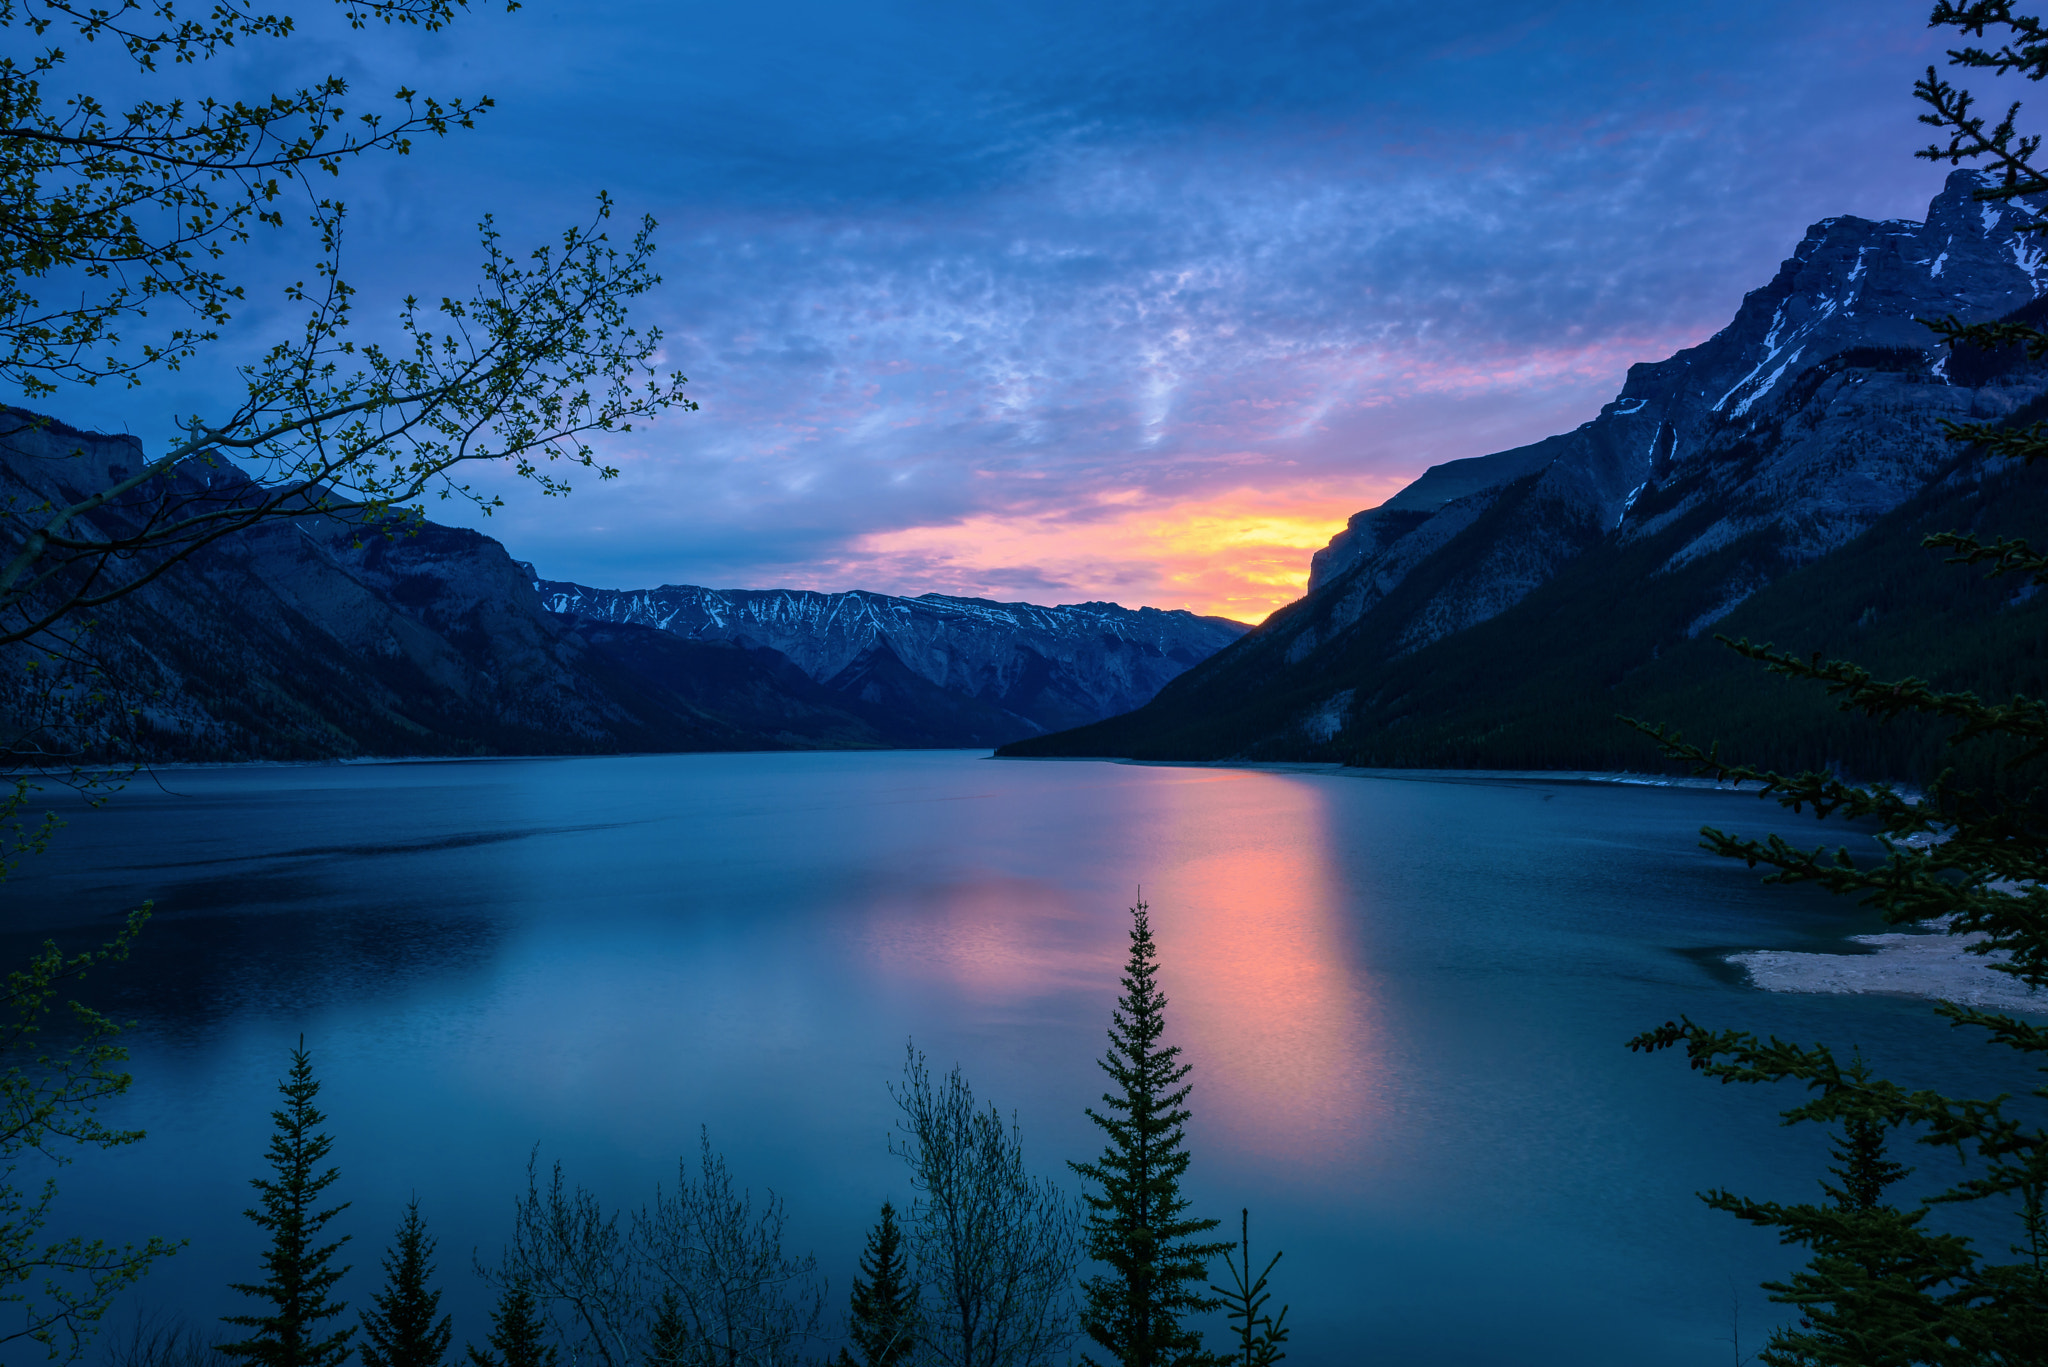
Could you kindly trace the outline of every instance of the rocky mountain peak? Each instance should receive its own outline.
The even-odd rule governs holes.
[[[1731,323],[1705,341],[1661,361],[1632,365],[1618,395],[1576,431],[1505,452],[1434,466],[1387,503],[1358,514],[1312,561],[1308,590],[1311,595],[1414,530],[1416,514],[1432,515],[1538,471],[1610,528],[1647,485],[1705,444],[1711,434],[1750,420],[1810,371],[1852,352],[1893,351],[1916,355],[1929,373],[1940,378],[1944,351],[1918,319],[1953,315],[1971,322],[1996,317],[2032,302],[2048,284],[2048,241],[2028,230],[2047,198],[1990,203],[1975,197],[1996,180],[1977,170],[1957,170],[1930,203],[1925,221],[1833,217],[1812,225],[1769,283],[1746,294]]]
[[[2023,420],[2048,406],[2048,367],[2017,352],[1947,347],[1918,320],[2044,316],[2044,245],[2032,230],[2046,201],[1985,202],[1986,180],[1974,171],[1951,175],[1922,222],[1835,217],[1814,224],[1764,285],[1748,293],[1725,328],[1668,358],[1631,367],[1619,394],[1575,430],[1497,454],[1438,465],[1381,506],[1362,513],[1316,557],[1309,595],[1171,685],[1138,714],[1011,748],[1005,753],[1298,758],[1400,753],[1469,764],[1506,709],[1524,706],[1524,683],[1568,655],[1579,674],[1547,696],[1549,709],[1606,709],[1616,681],[1694,643],[1783,580],[1892,525],[1887,515],[1955,480],[1970,458],[1946,438],[1950,423]],[[1421,716],[1462,718],[1419,749],[1381,742]]]

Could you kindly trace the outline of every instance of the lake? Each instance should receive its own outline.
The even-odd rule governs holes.
[[[65,1220],[97,1233],[189,1237],[130,1303],[203,1321],[244,1308],[224,1284],[257,1275],[258,1232],[244,1219],[289,1050],[302,1032],[322,1082],[355,1269],[343,1291],[360,1306],[404,1201],[417,1192],[433,1233],[459,1344],[488,1331],[472,1253],[495,1257],[532,1153],[614,1202],[639,1204],[705,1128],[742,1183],[787,1202],[789,1246],[818,1253],[837,1320],[864,1231],[883,1198],[908,1201],[903,1169],[887,1150],[906,1039],[1018,1119],[1028,1161],[1050,1176],[1101,1148],[1087,1119],[1135,896],[1152,905],[1170,1033],[1194,1067],[1188,1192],[1231,1228],[1248,1205],[1255,1244],[1285,1250],[1274,1289],[1291,1307],[1290,1363],[1717,1365],[1754,1350],[1777,1315],[1755,1284],[1793,1264],[1772,1238],[1703,1208],[1692,1193],[1715,1185],[1792,1200],[1815,1193],[1827,1137],[1775,1123],[1793,1097],[1703,1083],[1677,1057],[1628,1054],[1627,1037],[1673,1016],[1859,1046],[1880,1066],[1910,1080],[1968,1081],[1971,1056],[1922,1003],[1758,993],[1717,961],[1735,948],[1816,948],[1875,926],[1870,914],[1803,890],[1776,889],[1696,848],[1699,825],[1785,830],[1792,820],[1751,798],[1705,790],[1074,762],[999,761],[956,751],[671,756],[176,770],[134,784],[99,811],[67,805],[68,830],[7,887],[7,948],[102,930],[145,896],[158,908],[130,967],[93,983],[128,1018],[136,1086],[111,1117],[150,1131],[136,1148],[85,1158],[63,1174]]]

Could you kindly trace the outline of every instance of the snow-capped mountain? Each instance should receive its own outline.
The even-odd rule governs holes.
[[[876,668],[907,675],[957,699],[973,701],[1020,719],[1019,735],[1080,725],[1144,705],[1167,682],[1241,637],[1248,627],[1228,619],[1094,602],[1049,607],[929,594],[908,598],[860,591],[829,593],[801,590],[717,590],[681,584],[642,590],[599,589],[535,577],[534,585],[551,611],[584,619],[657,628],[690,641],[724,641],[774,649],[826,687],[880,696]]]
[[[2035,309],[2048,283],[2048,242],[2027,231],[2041,204],[1979,202],[1979,172],[1953,173],[1921,222],[1840,217],[1814,224],[1768,284],[1746,296],[1731,323],[1712,337],[1663,361],[1632,366],[1618,395],[1578,429],[1511,451],[1435,466],[1385,504],[1361,513],[1314,559],[1307,596],[1165,691],[1153,706],[1105,731],[1029,743],[1033,753],[1343,753],[1345,741],[1389,722],[1396,699],[1382,688],[1389,666],[1500,617],[1601,548],[1630,549],[1642,582],[1630,590],[1648,615],[1679,611],[1679,640],[1697,638],[1767,584],[1842,547],[1921,490],[1956,458],[1943,421],[2004,419],[2048,390],[2041,367],[1943,344],[1918,320],[1951,316],[1975,322]],[[1481,667],[1510,679],[1528,662],[1499,659]],[[1641,641],[1646,659],[1662,646]]]

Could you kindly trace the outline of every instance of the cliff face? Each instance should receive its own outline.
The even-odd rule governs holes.
[[[1697,638],[1768,584],[1833,554],[1920,492],[1955,460],[1943,421],[2004,419],[2048,390],[2048,376],[2013,357],[1953,356],[1915,319],[1953,315],[1972,322],[2035,309],[2046,267],[2038,238],[2018,232],[2034,208],[1975,202],[1976,172],[1953,174],[1922,222],[1836,218],[1814,225],[1768,285],[1749,294],[1728,327],[1698,346],[1630,370],[1620,393],[1577,430],[1503,453],[1434,467],[1383,506],[1359,514],[1313,561],[1309,595],[1112,727],[1032,743],[1031,753],[1330,755],[1406,713],[1384,685],[1397,663],[1458,639],[1593,565],[1628,565],[1627,621],[1676,619],[1676,640]],[[1463,650],[1459,667],[1513,676],[1526,660],[1479,661]],[[1608,656],[1651,655],[1671,643],[1646,639],[1600,647]]]
[[[1096,602],[1049,607],[927,594],[912,599],[864,592],[830,594],[798,590],[720,590],[674,585],[648,590],[609,590],[537,578],[533,584],[552,611],[598,621],[655,627],[687,640],[739,642],[778,650],[814,680],[839,690],[879,689],[879,672],[892,676],[905,705],[983,708],[991,726],[1008,717],[1013,736],[1086,724],[1145,704],[1170,680],[1244,635],[1247,627],[1227,619]]]
[[[2000,316],[2034,301],[2048,269],[2039,237],[2018,231],[2034,214],[2028,207],[1976,203],[1977,172],[1958,171],[1931,204],[1925,222],[1837,217],[1814,225],[1768,285],[1748,294],[1730,324],[1706,342],[1659,362],[1634,365],[1617,397],[1577,430],[1508,452],[1435,466],[1381,507],[1361,513],[1311,562],[1310,597],[1363,564],[1378,562],[1374,584],[1390,583],[1445,539],[1451,524],[1493,505],[1511,483],[1537,473],[1537,501],[1567,505],[1602,532],[1615,526],[1631,499],[1682,465],[1699,461],[1708,445],[1760,418],[1816,367],[1860,359],[1881,372],[1921,370],[1940,381],[1946,358],[1919,318],[1955,314],[1969,321]],[[1835,529],[1818,534],[1837,545],[1844,529],[1865,525],[1876,502],[1896,503],[1925,476],[1924,422],[1897,423],[1899,404],[1876,400],[1871,409],[1882,430],[1852,454],[1838,437],[1859,415],[1843,410],[1833,432],[1787,456],[1782,476],[1816,472],[1815,458],[1843,468],[1810,492],[1777,487],[1779,515],[1790,522],[1816,514]],[[1476,600],[1513,601],[1514,584],[1489,585],[1485,565],[1474,565],[1470,592]],[[1444,613],[1445,624],[1486,614],[1487,601],[1475,601],[1470,610]],[[1406,548],[1401,544],[1447,512],[1449,521]],[[1915,394],[1903,401],[1917,410],[1928,396]]]

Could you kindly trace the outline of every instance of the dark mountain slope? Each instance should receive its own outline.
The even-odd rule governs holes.
[[[1034,724],[986,700],[946,690],[908,667],[885,639],[877,641],[826,682],[821,691],[852,711],[887,720],[904,744],[994,746],[1035,730]]]
[[[1934,530],[1970,530],[1989,537],[2035,533],[2048,519],[2048,470],[1990,464],[1968,453],[1924,490],[1846,546],[1815,562],[1788,571],[1715,623],[1713,632],[1688,635],[1689,614],[1712,597],[1729,564],[1769,552],[1765,537],[1734,545],[1648,593],[1644,585],[1666,547],[1611,541],[1495,619],[1408,655],[1357,670],[1358,700],[1323,742],[1236,745],[1243,735],[1206,734],[1195,716],[1169,737],[1179,751],[1222,756],[1321,758],[1368,766],[1657,770],[1666,767],[1651,743],[1616,719],[1624,715],[1674,725],[1692,738],[1719,740],[1732,753],[1783,767],[1835,767],[1858,776],[1925,780],[1948,762],[1937,731],[1901,724],[1882,726],[1842,715],[1819,689],[1778,680],[1711,637],[1716,634],[1857,661],[1885,676],[1919,675],[1940,687],[1996,696],[2015,690],[2048,694],[2048,595],[1952,565],[1919,543]],[[1326,690],[1331,679],[1306,679],[1298,696],[1270,699],[1267,720]],[[1128,735],[1119,739],[1139,758],[1155,756]],[[2048,416],[2047,403],[2021,417]],[[1132,723],[1136,714],[1091,730]]]
[[[1729,330],[1666,363],[1634,367],[1621,397],[1578,432],[1518,451],[1434,470],[1383,509],[1361,515],[1319,560],[1317,588],[1239,643],[1171,684],[1149,707],[1102,725],[1006,747],[1004,754],[1111,754],[1158,758],[1347,757],[1373,763],[1595,767],[1650,753],[1561,718],[1591,708],[1609,717],[1608,692],[1637,671],[1729,626],[1744,603],[1802,566],[1820,567],[1955,464],[1943,420],[2005,418],[2048,391],[2048,373],[2016,356],[1947,355],[1910,315],[1978,316],[1994,300],[2030,310],[2039,254],[2000,216],[1968,202],[1975,180],[1956,175],[1921,225],[1834,219],[1816,226],[1768,289],[1751,294]],[[1661,406],[1666,415],[1647,428],[1625,425]],[[1635,482],[1610,501],[1617,469]]]
[[[312,517],[258,528],[215,543],[162,578],[101,610],[82,644],[104,675],[75,682],[107,691],[122,756],[160,761],[730,749],[892,743],[870,720],[841,709],[798,670],[775,654],[595,629],[549,612],[501,545],[477,533],[430,524],[396,537],[333,518]],[[0,440],[0,494],[22,506],[99,489],[142,458],[139,442],[51,424]],[[25,649],[16,647],[0,664],[0,725],[18,737],[49,718],[49,695],[36,689]],[[194,462],[178,473],[177,492],[233,500],[248,484],[229,465]]]
[[[1133,704],[1244,630],[1236,623],[1102,603],[1051,609],[959,599],[701,590],[537,592],[530,571],[484,535],[428,523],[395,536],[329,516],[261,526],[212,545],[163,578],[104,609],[84,647],[114,686],[100,721],[120,734],[119,755],[156,761],[861,747],[986,747]],[[143,449],[133,438],[81,432],[16,412],[0,445],[0,496],[31,507],[53,497],[70,503],[139,465]],[[35,688],[19,648],[0,667],[0,725],[19,738],[50,716],[50,695]],[[230,462],[193,461],[177,472],[173,496],[233,502],[255,491]],[[102,515],[107,531],[147,509],[115,508]]]
[[[1615,721],[1617,713],[1658,721],[1779,767],[1835,767],[1859,776],[1926,780],[1948,761],[1936,730],[1903,724],[1881,726],[1841,715],[1818,688],[1778,680],[1707,635],[1686,636],[1681,593],[1652,596],[1630,590],[1655,549],[1620,544],[1605,548],[1495,621],[1387,667],[1373,681],[1382,703],[1359,711],[1368,718],[1333,754],[1358,764],[1554,768],[1662,768],[1651,743]],[[1715,624],[1717,633],[1805,653],[1851,658],[1886,676],[1919,675],[1940,687],[1996,696],[2016,689],[2039,694],[2048,684],[2048,602],[2015,583],[1949,565],[1919,544],[1930,532],[1962,528],[1997,537],[2038,529],[2048,517],[2048,471],[1987,467],[1973,456],[1840,551],[1786,573]],[[1712,582],[1715,567],[1702,565],[1698,587]]]
[[[731,731],[735,743],[719,748],[873,748],[915,746],[922,742],[885,711],[851,705],[845,696],[817,684],[776,650],[724,642],[685,641],[653,628],[572,619],[568,628],[592,653],[591,669],[612,695],[636,712],[696,717]],[[964,744],[956,734],[939,733],[934,745]]]

